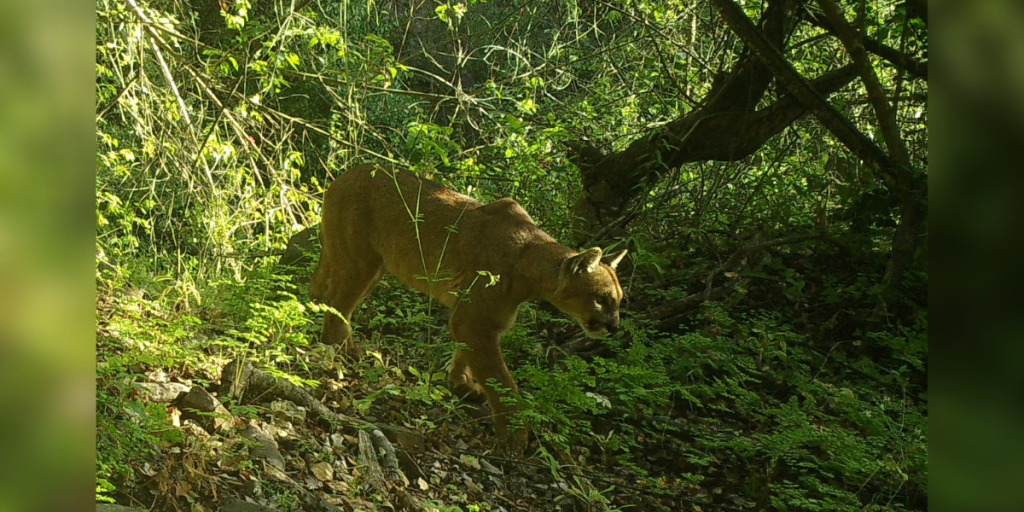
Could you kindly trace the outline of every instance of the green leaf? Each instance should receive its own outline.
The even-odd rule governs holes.
[[[448,8],[449,10],[449,5],[443,4],[445,5],[438,5],[435,9],[435,13],[437,14],[438,18],[447,23],[450,23],[447,13]]]

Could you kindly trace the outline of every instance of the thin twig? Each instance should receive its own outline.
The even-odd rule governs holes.
[[[889,155],[896,168],[909,168],[910,164],[909,157],[897,124],[894,111],[888,101],[877,75],[870,62],[862,40],[846,20],[833,0],[816,0],[828,20],[833,25],[836,34],[849,54],[857,69],[876,114]]]
[[[162,39],[151,27],[152,23],[146,15],[142,11],[134,0],[128,0],[128,2],[139,17],[144,23],[144,27],[151,37],[150,42],[155,52],[162,71],[169,83],[173,94],[181,110],[186,123],[191,127],[191,120],[184,102],[179,93],[176,83],[173,78],[160,49],[158,42],[163,43]]]
[[[706,279],[705,284],[705,294],[709,294],[713,283],[713,279],[718,273],[728,271],[737,265],[742,257],[751,252],[777,246],[798,243],[823,237],[819,232],[814,234],[804,234],[787,236],[766,242],[751,245],[743,247],[738,250],[725,262],[711,272]]]
[[[131,87],[138,79],[140,75],[133,72],[133,77],[109,103],[97,113],[96,118],[97,123],[101,119],[102,119],[106,112],[115,105],[117,104],[120,99]]]

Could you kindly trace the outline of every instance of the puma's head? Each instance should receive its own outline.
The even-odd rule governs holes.
[[[558,308],[571,316],[578,322],[589,337],[598,338],[615,333],[619,327],[619,304],[623,295],[615,270],[616,267],[626,254],[626,250],[605,256],[600,248],[595,247],[565,259],[560,266],[557,287],[552,302]]]

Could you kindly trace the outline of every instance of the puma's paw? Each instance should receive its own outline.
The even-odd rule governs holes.
[[[320,343],[327,345],[344,345],[352,343],[352,332],[350,326],[333,317],[331,318],[325,318],[324,326],[321,332]]]
[[[487,402],[486,396],[478,386],[468,382],[456,385],[449,382],[448,387],[449,391],[463,403],[471,404],[479,406]]]
[[[350,335],[340,346],[340,351],[346,356],[357,359],[362,357],[364,352],[364,346],[356,344],[355,337]]]
[[[345,332],[345,337],[339,337],[336,330],[329,330],[326,330],[321,334],[320,343],[326,345],[330,345],[338,347],[338,351],[346,356],[354,358],[358,358],[362,357],[364,351],[364,347],[356,343],[355,336],[349,331]]]
[[[524,428],[520,428],[505,435],[499,442],[499,449],[509,455],[515,457],[519,457],[523,455],[528,445],[528,431]]]

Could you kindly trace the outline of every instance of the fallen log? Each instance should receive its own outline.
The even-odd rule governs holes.
[[[219,393],[220,398],[231,397],[238,401],[248,396],[264,401],[275,399],[284,399],[306,408],[334,427],[354,429],[359,440],[360,460],[371,483],[383,496],[396,496],[399,507],[410,510],[424,510],[422,503],[404,488],[408,481],[400,469],[392,440],[409,450],[410,443],[414,448],[423,446],[422,436],[411,430],[392,425],[382,425],[334,412],[302,388],[288,381],[259,370],[248,360],[235,359],[223,367]],[[386,477],[377,460],[377,449],[382,450]]]

